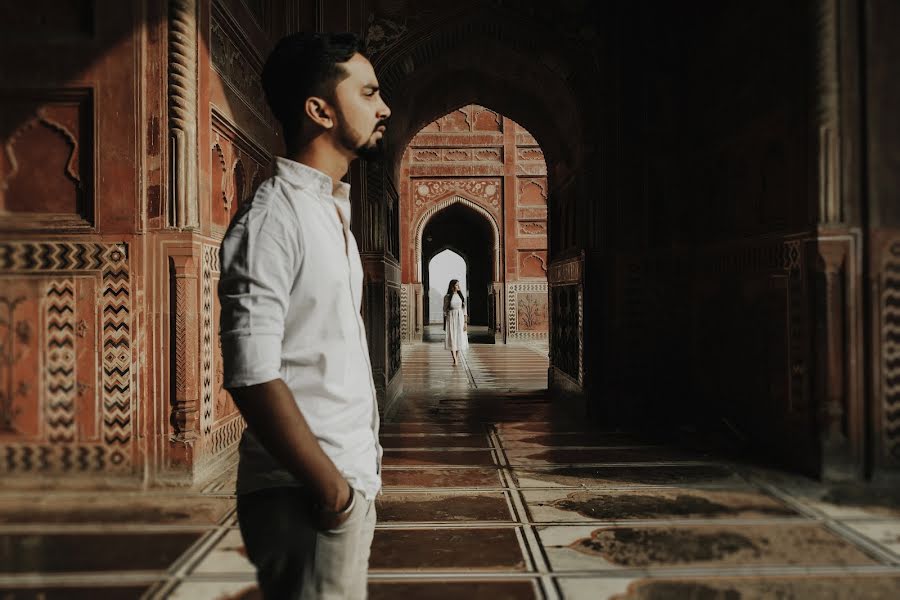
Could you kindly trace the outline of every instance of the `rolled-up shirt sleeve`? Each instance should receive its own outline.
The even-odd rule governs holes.
[[[252,208],[238,217],[226,235],[220,250],[221,271],[218,292],[220,304],[220,335],[223,363],[224,387],[230,389],[265,383],[281,377],[280,371],[285,318],[299,258],[298,232],[289,230],[289,222],[271,204]]]

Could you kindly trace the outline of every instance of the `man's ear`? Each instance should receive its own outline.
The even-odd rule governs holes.
[[[304,106],[306,116],[315,124],[325,129],[331,129],[334,125],[334,121],[331,108],[325,100],[319,97],[308,97]]]

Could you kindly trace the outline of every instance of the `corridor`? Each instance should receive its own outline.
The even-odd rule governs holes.
[[[369,596],[374,599],[500,599],[835,598],[896,598],[900,587],[900,501],[897,490],[832,486],[688,451],[624,432],[589,428],[552,403],[540,389],[547,370],[547,352],[539,347],[472,344],[465,365],[454,368],[439,344],[414,344],[404,348],[405,393],[394,415],[382,425],[384,492],[378,503],[379,521],[372,550]],[[5,492],[0,500],[0,598],[102,598],[257,599],[252,568],[245,558],[234,515],[233,468],[201,490],[134,492]]]

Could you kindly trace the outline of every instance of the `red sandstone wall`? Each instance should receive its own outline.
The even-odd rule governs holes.
[[[233,450],[244,425],[223,388],[217,328],[218,246],[231,216],[270,172],[271,156],[280,149],[280,132],[266,107],[258,76],[273,41],[290,31],[325,29],[362,30],[364,11],[360,0],[340,4],[269,0],[144,0],[138,3],[109,0],[63,3],[38,0],[4,12],[0,24],[0,248],[0,448],[3,452],[0,473],[18,476],[72,476],[72,482],[98,477],[189,484],[203,482]]]

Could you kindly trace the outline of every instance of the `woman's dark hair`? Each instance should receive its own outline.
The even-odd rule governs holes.
[[[291,150],[297,143],[302,130],[305,100],[312,96],[320,96],[332,101],[335,88],[348,74],[341,65],[349,60],[357,53],[362,53],[362,45],[359,37],[351,33],[296,33],[280,39],[267,59],[262,72],[262,85],[269,107],[283,127],[286,147]]]
[[[447,292],[446,297],[451,297],[454,290],[454,286],[460,281],[456,279],[452,279],[449,283]],[[465,305],[465,298],[460,289],[456,292],[460,297],[464,307]]]

